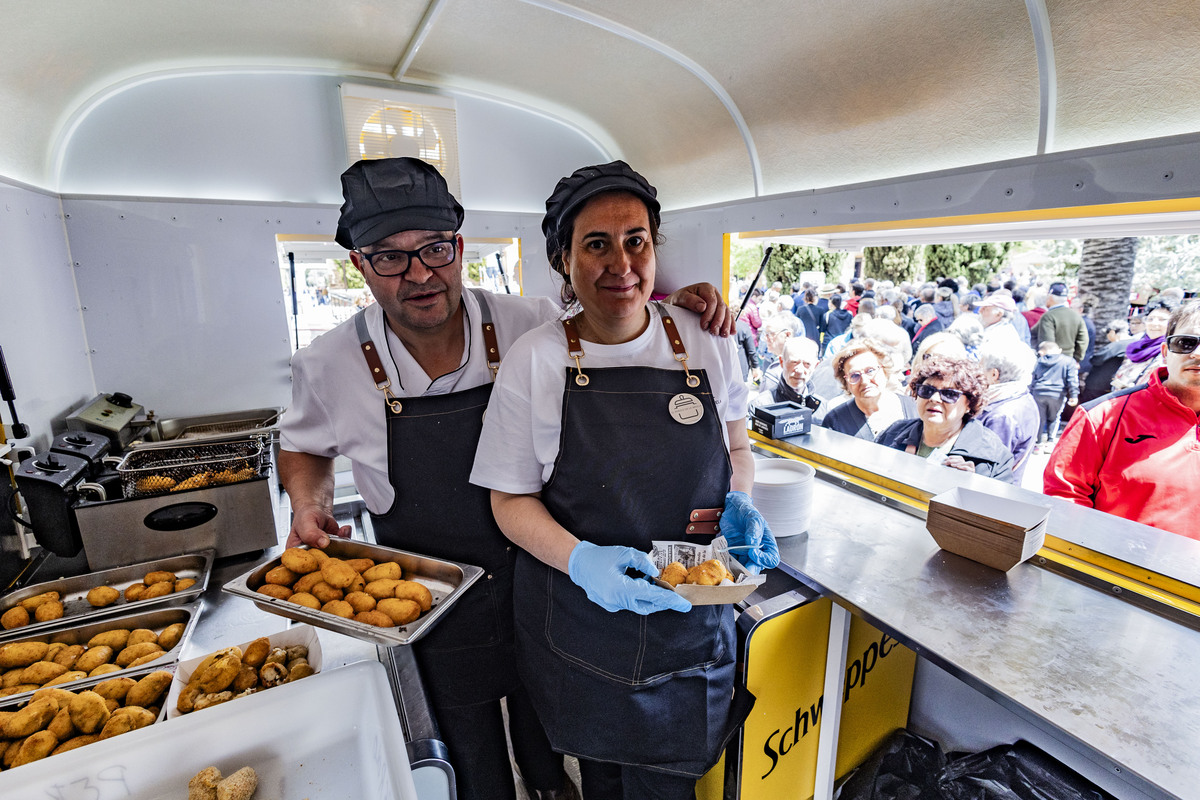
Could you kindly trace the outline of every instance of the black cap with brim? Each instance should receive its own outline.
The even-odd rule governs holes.
[[[555,254],[564,248],[568,243],[559,241],[559,234],[564,222],[569,221],[588,200],[606,192],[621,191],[632,193],[644,201],[656,225],[660,222],[660,205],[657,199],[657,190],[641,175],[634,170],[624,161],[618,160],[605,164],[581,168],[559,181],[553,193],[546,201],[546,214],[542,223],[542,229],[546,239],[547,255],[553,264]]]
[[[435,167],[419,159],[407,157],[358,161],[341,175],[344,198],[335,239],[337,243],[348,249],[359,249],[406,230],[458,231],[464,218],[464,210],[450,192],[445,180]]]
[[[1053,282],[1048,288],[1048,293],[1055,296],[1062,297],[1067,297],[1069,292],[1067,285],[1062,282]]]

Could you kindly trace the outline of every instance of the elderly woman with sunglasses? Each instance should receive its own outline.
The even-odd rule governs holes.
[[[1193,507],[1195,487],[1200,484],[1200,447],[1197,443],[1197,427],[1200,416],[1200,301],[1191,301],[1178,308],[1169,316],[1159,354],[1165,365],[1153,371],[1145,385],[1105,396],[1078,408],[1066,428],[1044,472],[1044,493],[1195,539],[1200,539],[1200,516]]]
[[[1015,458],[998,437],[975,418],[987,402],[987,382],[974,362],[933,356],[926,359],[910,378],[909,390],[916,399],[917,418],[894,423],[877,438],[877,443],[910,453],[939,464],[1010,482]]]
[[[829,411],[822,422],[822,426],[855,437],[872,441],[893,423],[916,416],[916,405],[911,397],[898,394],[889,388],[894,366],[892,357],[888,350],[872,338],[854,339],[833,358],[833,372],[843,390],[851,396],[848,400]]]

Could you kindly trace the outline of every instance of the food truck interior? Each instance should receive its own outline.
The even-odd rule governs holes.
[[[415,155],[438,165],[467,211],[462,231],[492,290],[556,296],[539,223],[556,180],[580,166],[624,159],[655,183],[664,208],[658,288],[704,281],[728,288],[730,235],[854,251],[866,245],[1194,233],[1200,230],[1200,17],[1192,0],[1034,0],[643,3],[630,0],[316,0],[303,2],[4,0],[0,42],[0,350],[4,364],[0,479],[0,593],[76,572],[119,568],[132,562],[121,531],[149,519],[167,534],[139,560],[163,559],[197,546],[169,532],[193,523],[156,516],[155,500],[120,493],[137,475],[109,469],[139,441],[171,440],[190,424],[232,427],[204,432],[196,448],[257,442],[246,482],[207,488],[188,513],[218,517],[204,544],[217,558],[185,660],[287,625],[219,589],[281,544],[290,512],[272,472],[273,424],[290,399],[290,356],[315,335],[298,318],[301,299],[328,296],[342,170],[361,157]],[[756,437],[761,454],[818,464],[812,529],[784,546],[784,568],[741,607],[746,648],[788,609],[818,616],[789,617],[764,681],[782,690],[759,699],[764,725],[701,794],[749,798],[830,796],[832,786],[898,726],[937,740],[943,749],[974,752],[1024,739],[1118,798],[1190,797],[1200,783],[1200,693],[1183,678],[1200,649],[1192,607],[1200,568],[1195,542],[1053,503],[1048,531],[1083,564],[1069,574],[1034,560],[1006,573],[938,558],[923,526],[929,498],[962,482],[889,462],[821,437],[783,444]],[[839,753],[836,690],[865,677],[896,646],[917,655],[866,713],[854,714],[847,687]],[[399,698],[421,797],[451,796],[453,757],[412,749],[413,731],[437,726]],[[1126,602],[1118,578],[1095,577],[1101,561],[1109,574],[1148,573],[1180,602]],[[780,781],[790,743],[815,724],[823,686],[825,722],[803,768]],[[363,650],[322,629],[326,670],[360,660]],[[393,647],[369,645],[367,659],[387,662],[392,692],[414,669]],[[21,480],[21,466],[47,456],[67,472]],[[1026,502],[1030,495],[973,477],[964,486]],[[39,789],[14,780],[33,765],[0,774],[0,796]],[[339,511],[370,536],[351,484]],[[331,318],[344,319],[354,304],[343,295]]]

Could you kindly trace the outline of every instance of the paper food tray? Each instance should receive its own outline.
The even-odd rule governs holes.
[[[270,634],[268,638],[272,646],[285,648],[296,645],[305,645],[308,649],[308,662],[318,675],[321,671],[323,664],[320,642],[315,628],[303,624],[290,627],[284,630]],[[198,713],[210,713],[214,708],[205,709],[184,714],[178,711],[177,706],[179,695],[190,679],[194,669],[210,654],[206,652],[203,656],[179,662],[164,707],[167,719],[172,719]],[[237,645],[244,651],[254,640]],[[270,689],[260,689],[256,694],[268,691],[275,691],[282,687],[278,686]],[[239,702],[249,698],[238,698],[230,702]],[[311,680],[314,676],[301,680]]]
[[[383,666],[377,662],[357,662],[197,713],[189,714],[4,772],[0,777],[0,794],[7,800],[43,800],[60,797],[129,798],[133,800],[178,800],[188,795],[187,781],[204,767],[215,766],[226,776],[245,766],[252,766],[260,778],[256,798],[307,798],[311,800],[345,800],[349,798],[381,798],[417,800],[400,722]]]
[[[678,561],[687,569],[714,558],[719,559],[735,577],[735,583],[712,586],[681,584],[675,587],[662,580],[654,579],[655,583],[661,587],[673,591],[688,600],[693,605],[731,604],[741,602],[767,580],[765,575],[752,575],[726,550],[727,542],[723,536],[717,536],[710,545],[698,545],[690,542],[672,541],[653,541],[650,556],[660,571],[671,562]]]

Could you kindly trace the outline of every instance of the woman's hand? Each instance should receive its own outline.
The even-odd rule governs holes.
[[[967,460],[960,456],[949,456],[943,461],[943,465],[964,471],[973,473],[977,470],[974,462]]]
[[[725,508],[720,521],[720,530],[731,548],[747,548],[732,554],[753,574],[759,574],[762,570],[776,568],[781,560],[776,540],[768,525],[747,494],[739,491],[732,491],[726,495]]]
[[[716,336],[731,336],[735,330],[735,320],[733,312],[725,303],[716,287],[709,283],[697,283],[680,289],[665,298],[664,302],[691,310],[701,316],[701,327]]]
[[[648,555],[631,547],[611,546],[600,546],[581,540],[571,553],[568,564],[568,573],[572,581],[583,589],[590,600],[610,612],[628,610],[643,615],[665,610],[690,611],[691,603],[681,596],[642,579],[631,578],[624,573],[629,567],[651,577],[657,576],[660,572]]]

